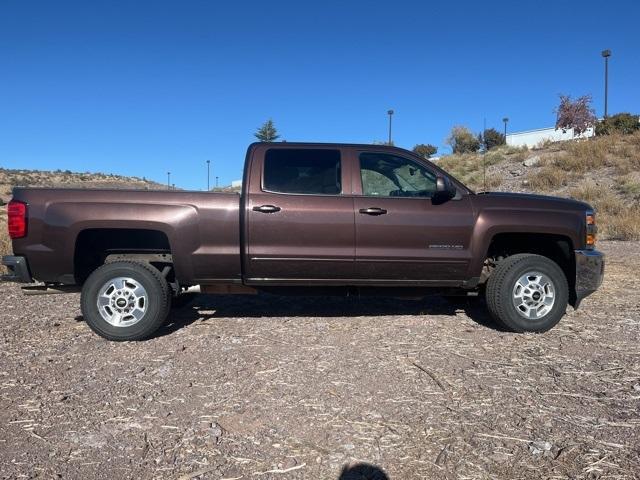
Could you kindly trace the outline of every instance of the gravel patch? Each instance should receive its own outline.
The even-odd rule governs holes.
[[[379,298],[278,297],[273,295],[200,297],[172,315],[172,322],[155,338],[146,342],[110,343],[92,334],[81,318],[78,294],[24,297],[16,284],[0,284],[0,478],[150,479],[155,478],[257,479],[564,478],[636,478],[640,473],[640,295],[640,242],[602,242],[600,248],[608,254],[605,285],[549,333],[517,335],[501,331],[488,318],[481,300],[430,298],[420,301]]]

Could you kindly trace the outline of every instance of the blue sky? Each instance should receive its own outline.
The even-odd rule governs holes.
[[[488,127],[502,128],[501,117],[510,117],[510,131],[552,126],[558,94],[592,94],[598,115],[603,113],[603,61],[600,50],[611,48],[609,112],[640,112],[640,41],[637,28],[640,7],[637,1],[439,2],[375,1],[255,2],[199,0],[165,1],[54,1],[1,0],[0,9],[0,166],[10,168],[63,169],[137,175],[165,182],[168,169],[178,187],[196,189],[206,188],[206,159],[212,160],[212,178],[219,175],[221,186],[241,177],[245,150],[258,126],[271,117],[286,141],[370,142],[387,139],[387,109],[394,108],[393,138],[397,145],[410,149],[417,143],[433,143],[445,152],[444,139],[453,125],[462,123],[479,132],[486,117]]]

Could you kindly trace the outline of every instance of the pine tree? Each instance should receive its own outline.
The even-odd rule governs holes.
[[[259,141],[264,142],[273,142],[281,136],[278,134],[273,122],[272,119],[269,119],[258,129],[254,135]]]

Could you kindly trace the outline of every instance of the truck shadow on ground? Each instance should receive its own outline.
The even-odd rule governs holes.
[[[345,465],[338,479],[339,480],[390,480],[388,475],[379,467],[365,463],[360,463],[353,465]]]
[[[172,309],[166,326],[158,332],[156,336],[168,335],[195,322],[219,318],[232,318],[323,317],[327,318],[348,317],[363,317],[372,316],[377,317],[409,315],[413,316],[442,315],[456,317],[462,313],[478,324],[497,331],[505,331],[489,315],[483,300],[479,298],[453,297],[426,297],[420,300],[379,297],[338,297],[316,296],[282,296],[266,294],[260,294],[255,296],[217,295],[198,295],[181,308]]]

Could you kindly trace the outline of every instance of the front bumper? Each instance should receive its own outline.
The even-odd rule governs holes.
[[[0,275],[0,281],[4,281],[24,283],[29,283],[33,282],[28,266],[26,258],[22,256],[2,256],[2,265],[6,266],[8,270],[8,274]]]
[[[576,272],[575,293],[576,296],[575,301],[574,308],[578,308],[581,301],[586,297],[596,291],[603,281],[605,262],[604,254],[596,250],[575,250],[575,257]]]

